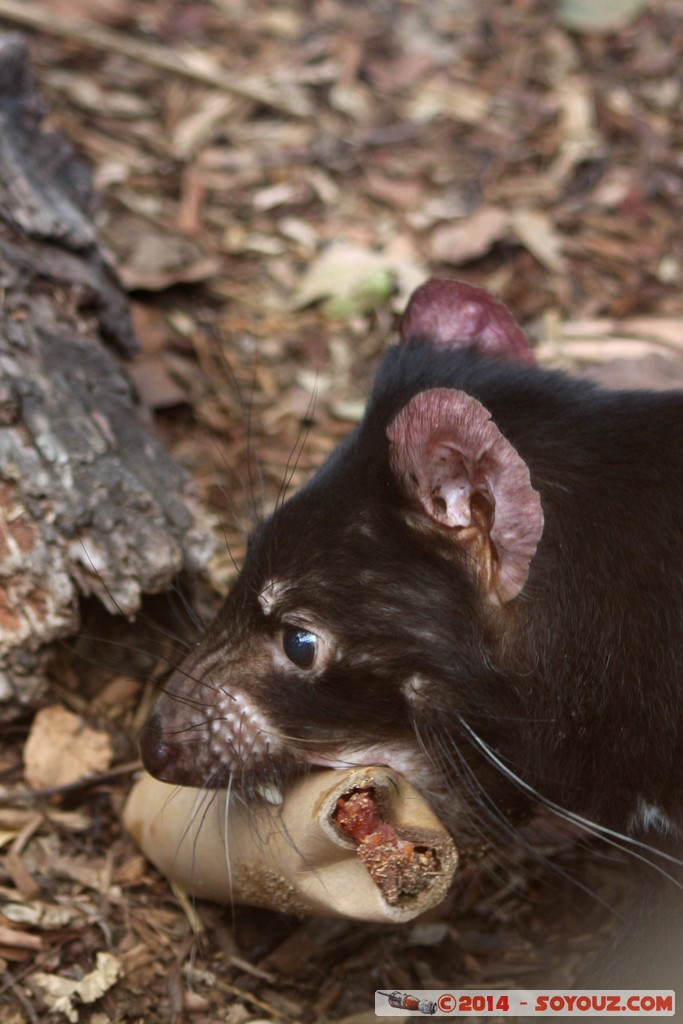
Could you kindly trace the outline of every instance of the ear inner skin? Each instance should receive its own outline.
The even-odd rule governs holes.
[[[527,465],[492,421],[489,413],[480,402],[461,391],[443,388],[422,392],[412,398],[387,428],[392,473],[411,505],[422,510],[432,524],[452,533],[454,542],[466,547],[478,576],[493,597],[506,602],[517,596],[525,583],[543,528],[543,514],[539,495],[532,486]]]
[[[402,343],[406,345],[427,339],[436,348],[471,347],[487,355],[499,356],[527,364],[534,364],[535,360],[526,336],[504,304],[481,288],[454,280],[432,279],[416,290],[412,296],[403,318],[401,328]]]

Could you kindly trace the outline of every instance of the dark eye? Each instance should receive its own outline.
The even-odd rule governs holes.
[[[283,650],[288,659],[299,668],[308,669],[312,667],[315,661],[318,645],[318,639],[315,634],[299,627],[286,625],[283,627],[282,642]]]

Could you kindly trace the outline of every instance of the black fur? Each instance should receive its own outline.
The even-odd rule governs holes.
[[[199,650],[168,686],[177,699],[163,699],[142,737],[143,756],[151,771],[172,782],[224,785],[226,771],[203,741],[215,712],[215,695],[237,687],[263,710],[281,741],[271,752],[228,765],[244,788],[300,770],[304,752],[336,750],[342,745],[411,748],[423,770],[416,779],[462,846],[501,839],[512,822],[521,821],[541,802],[675,855],[683,822],[683,402],[682,393],[610,392],[566,376],[461,349],[435,350],[427,339],[389,350],[378,374],[364,421],[302,490],[278,508],[254,533],[241,577]],[[464,558],[437,530],[420,530],[406,520],[406,502],[389,468],[387,427],[412,395],[434,387],[460,389],[478,399],[526,463],[543,507],[545,527],[522,594],[502,607],[487,601]],[[676,882],[663,880],[663,902],[647,889],[655,931],[678,929],[655,949],[651,932],[621,944],[587,981],[611,985],[674,985],[680,974],[683,921]],[[315,676],[248,654],[266,640],[275,644],[282,621],[300,618],[303,608],[332,633],[337,657]],[[272,578],[288,584],[275,613],[265,615],[257,597]],[[674,876],[677,866],[635,847]],[[660,825],[640,813],[645,805],[660,811]],[[659,879],[654,866],[645,877]]]

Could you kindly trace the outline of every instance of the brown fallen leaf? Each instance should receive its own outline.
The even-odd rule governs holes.
[[[38,898],[41,892],[41,886],[26,865],[22,856],[17,850],[11,849],[2,859],[2,865],[24,900],[28,901]]]
[[[676,349],[683,349],[683,318],[669,317],[650,317],[641,316],[622,319],[603,318],[582,320],[574,320],[562,325],[562,336],[567,339],[623,337],[646,340]]]
[[[38,950],[42,949],[44,944],[41,936],[39,935],[16,929],[0,924],[0,944],[11,947],[32,950]]]
[[[203,255],[191,241],[181,236],[160,234],[150,230],[143,236],[139,236],[127,258],[119,268],[119,276],[124,286],[131,290],[160,291],[180,283],[194,283],[208,279],[218,272],[220,265],[216,259]]]
[[[138,396],[145,407],[153,409],[161,409],[187,402],[188,394],[169,373],[168,366],[163,354],[159,354],[138,362],[129,368],[129,372],[134,382]]]
[[[552,219],[546,214],[537,210],[525,209],[520,209],[513,212],[511,216],[510,226],[523,246],[548,270],[559,273],[564,270],[565,263],[562,253],[562,240],[553,225]]]
[[[160,291],[178,284],[189,284],[205,280],[215,275],[220,269],[220,261],[206,252],[201,246],[185,235],[153,226],[146,220],[131,213],[121,215],[105,230],[106,241],[116,255],[120,280],[128,290]]]
[[[557,88],[557,99],[560,109],[560,123],[562,139],[557,156],[550,170],[550,175],[558,185],[570,176],[582,162],[598,159],[604,155],[606,144],[600,133],[596,123],[595,99],[591,80],[586,75],[569,75]]]
[[[412,211],[419,207],[423,199],[424,190],[418,181],[407,179],[394,179],[378,174],[369,174],[367,180],[367,193],[389,206],[401,210]]]
[[[74,922],[82,922],[83,913],[80,907],[56,905],[38,900],[33,900],[29,902],[4,902],[2,909],[2,918],[16,926],[20,926],[38,928],[42,931],[57,931],[74,925]]]
[[[114,985],[122,973],[122,965],[119,959],[107,952],[97,952],[96,968],[79,979],[65,978],[59,975],[37,972],[29,978],[41,991],[42,997],[48,1006],[55,1012],[60,1012],[73,1024],[77,1024],[80,1015],[77,1005],[83,1003],[88,1004],[97,1000]]]
[[[110,766],[113,754],[108,733],[94,730],[87,726],[82,719],[65,708],[56,705],[42,709],[37,713],[24,748],[24,770],[26,781],[33,788],[53,787],[74,782],[92,773],[105,770]]]
[[[474,86],[465,83],[452,81],[449,75],[440,72],[418,87],[408,105],[409,116],[419,122],[425,122],[439,116],[446,116],[456,121],[474,125],[484,121],[490,109],[491,99],[486,92]]]
[[[442,226],[435,229],[431,237],[431,254],[435,259],[455,265],[460,265],[484,256],[493,246],[507,235],[510,225],[510,215],[506,210],[496,206],[484,206],[470,216]]]

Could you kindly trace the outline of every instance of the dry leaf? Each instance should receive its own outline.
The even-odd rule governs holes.
[[[367,174],[366,185],[368,193],[389,206],[408,211],[412,211],[421,206],[424,198],[424,188],[420,182],[412,178],[390,178],[385,175],[376,173]]]
[[[51,85],[68,97],[70,101],[86,110],[97,111],[100,115],[133,119],[151,115],[150,104],[146,99],[122,90],[104,89],[90,76],[68,72],[55,72],[50,76]]]
[[[659,317],[633,317],[619,320],[611,318],[595,318],[558,323],[551,320],[546,321],[546,336],[534,350],[541,365],[565,369],[579,370],[582,374],[608,387],[666,390],[683,386],[683,321],[675,318]]]
[[[435,259],[456,265],[464,264],[485,255],[493,245],[506,236],[511,222],[509,213],[500,207],[489,206],[480,208],[471,216],[438,228],[432,233],[431,244],[431,254]]]
[[[99,858],[71,856],[67,857],[53,856],[50,860],[50,875],[69,878],[86,888],[105,894],[111,891],[111,866],[107,860]]]
[[[666,355],[667,348],[649,340],[620,336],[603,337],[597,336],[593,338],[588,337],[584,339],[565,337],[558,343],[552,342],[539,345],[534,351],[540,361],[549,361],[558,355],[578,362],[585,361],[605,363],[622,358],[640,359],[653,354]]]
[[[36,927],[44,931],[63,929],[77,921],[82,922],[83,912],[70,906],[55,905],[37,900],[33,900],[29,902],[4,902],[2,908],[2,916],[14,924]]]
[[[188,402],[188,393],[178,383],[169,371],[166,359],[162,353],[139,361],[129,368],[129,373],[134,382],[137,393],[143,405],[152,409],[160,409]]]
[[[642,12],[647,6],[647,0],[602,0],[598,3],[593,0],[560,0],[557,17],[560,23],[570,29],[589,32],[606,32],[618,30]]]
[[[566,78],[557,88],[557,96],[560,106],[560,120],[562,139],[559,153],[550,170],[551,177],[559,182],[570,176],[583,161],[595,160],[605,152],[605,143],[597,127],[593,83],[584,75],[573,75]]]
[[[119,708],[132,702],[139,694],[143,684],[139,680],[126,676],[116,676],[105,686],[101,689],[91,703],[90,707],[93,711],[106,708]]]
[[[342,317],[368,311],[388,301],[394,282],[394,271],[385,255],[356,246],[336,244],[323,251],[311,265],[301,281],[293,297],[293,307],[300,308],[326,298],[325,312],[332,317]]]
[[[38,950],[42,949],[44,945],[42,937],[38,935],[20,930],[11,928],[4,925],[0,924],[0,945],[19,949]]]
[[[656,353],[652,353],[640,358],[619,358],[603,364],[590,363],[582,366],[582,375],[604,386],[614,388],[631,388],[664,391],[683,388],[683,363]]]
[[[409,116],[419,122],[429,121],[437,117],[444,116],[468,124],[478,124],[484,121],[490,108],[491,98],[486,92],[470,85],[452,82],[448,76],[441,74],[435,76],[417,89],[408,107]]]
[[[103,771],[109,767],[113,756],[108,733],[96,731],[86,726],[82,719],[61,706],[52,706],[41,710],[36,715],[24,749],[24,761],[25,777],[28,785],[38,789],[69,784],[96,772]]]
[[[584,338],[589,337],[604,338],[618,336],[646,340],[676,349],[683,349],[683,319],[672,317],[649,317],[639,316],[619,320],[607,318],[601,318],[586,320],[574,320],[562,325],[562,336],[568,338]]]
[[[0,848],[5,845],[14,840],[17,835],[16,831],[5,830],[0,827]]]
[[[195,154],[201,147],[212,141],[215,134],[220,132],[226,123],[235,106],[235,97],[219,92],[204,95],[201,102],[181,119],[175,126],[169,142],[174,157],[179,160],[184,160]]]
[[[520,241],[544,267],[554,272],[562,272],[564,268],[564,260],[561,252],[562,246],[561,240],[554,228],[551,218],[545,214],[535,210],[516,210],[511,214],[510,225]]]
[[[196,244],[183,236],[163,233],[150,229],[137,235],[127,256],[119,269],[119,275],[124,286],[129,289],[142,289],[152,291],[163,290],[179,283],[193,283],[207,279],[218,272],[219,264],[217,260],[204,254]]]
[[[120,960],[107,952],[98,952],[95,969],[79,980],[61,977],[57,975],[38,972],[32,975],[31,979],[42,991],[42,997],[52,1011],[62,1013],[73,1024],[78,1024],[79,1017],[78,1004],[88,1004],[97,1000],[114,985],[122,974],[122,965]]]

